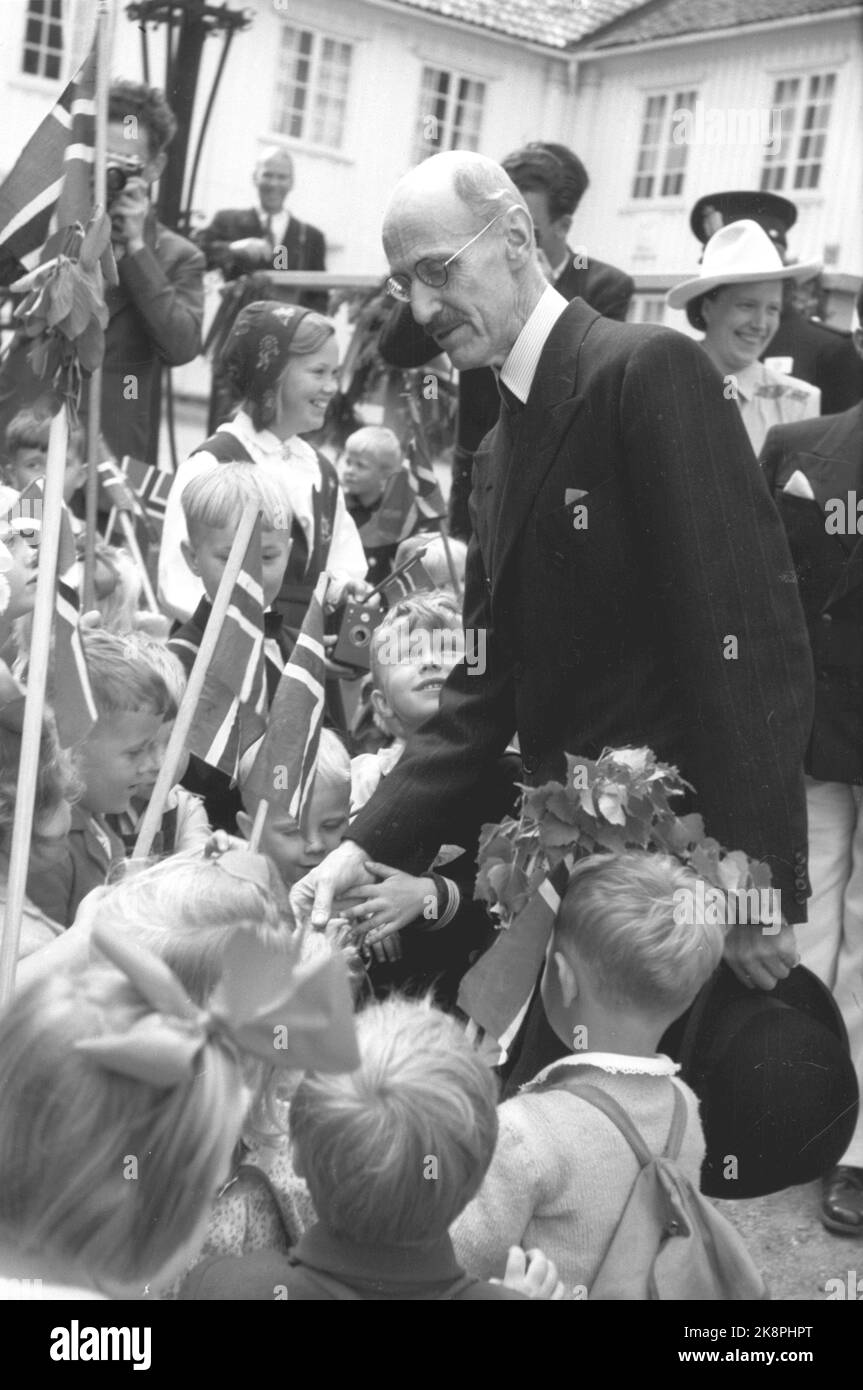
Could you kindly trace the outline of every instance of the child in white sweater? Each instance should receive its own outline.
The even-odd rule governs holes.
[[[679,910],[681,903],[694,902],[696,876],[672,857],[636,852],[595,855],[577,865],[561,904],[543,983],[544,1006],[553,1029],[574,1053],[542,1071],[522,1092],[499,1107],[499,1136],[495,1154],[480,1191],[450,1231],[459,1261],[481,1278],[501,1275],[510,1245],[539,1246],[557,1266],[570,1298],[588,1296],[639,1170],[637,1158],[616,1126],[601,1111],[564,1088],[567,1080],[600,1088],[623,1107],[653,1153],[664,1150],[671,1124],[675,1087],[682,1091],[687,1105],[687,1123],[678,1163],[697,1189],[705,1147],[695,1094],[674,1076],[679,1067],[655,1049],[668,1026],[686,1010],[721,960],[724,928],[693,923],[693,913]]]

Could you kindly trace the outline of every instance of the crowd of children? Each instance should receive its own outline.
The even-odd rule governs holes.
[[[96,717],[87,735],[63,750],[52,713],[66,697],[51,668],[39,750],[32,834],[14,999],[0,1010],[0,1297],[363,1300],[560,1300],[588,1296],[638,1172],[638,1160],[617,1126],[570,1086],[584,1080],[622,1107],[651,1150],[662,1151],[680,1097],[686,1110],[679,1169],[696,1189],[704,1147],[696,1100],[656,1045],[719,962],[722,930],[678,927],[673,898],[690,873],[675,861],[645,854],[608,854],[579,866],[562,902],[546,976],[548,1019],[573,1054],[499,1107],[499,1079],[475,1044],[458,1002],[460,981],[495,938],[494,922],[474,894],[478,846],[468,813],[433,860],[406,870],[369,862],[370,883],[337,902],[327,931],[315,934],[292,919],[287,892],[348,834],[351,820],[397,763],[410,736],[437,711],[448,673],[463,655],[461,604],[465,546],[426,535],[382,540],[381,515],[406,464],[390,430],[362,427],[347,442],[342,491],[296,433],[308,428],[330,385],[309,366],[333,347],[327,322],[261,307],[230,347],[246,411],[178,477],[161,572],[175,626],[171,636],[140,620],[140,572],[125,548],[99,545],[95,611],[79,631]],[[287,666],[317,648],[294,618],[311,593],[309,565],[322,565],[325,492],[342,549],[331,599],[362,594],[420,547],[433,588],[392,601],[370,637],[368,678],[350,734],[331,701],[310,742],[316,757],[297,800],[264,796],[254,769],[260,742],[238,747],[233,772],[181,748],[147,859],[133,855],[243,515],[253,501],[259,515],[264,711],[275,698]],[[45,474],[47,415],[37,409],[14,419],[7,435],[0,577],[0,905],[5,912],[41,527],[13,521],[21,495]],[[481,793],[492,821],[513,812],[522,771],[517,750],[508,749]],[[323,638],[320,683],[303,667],[316,721],[321,719],[334,632]],[[79,439],[72,437],[66,501],[83,481]],[[366,585],[356,576],[356,525],[369,537]],[[306,573],[290,570],[297,544],[306,548]],[[266,998],[269,1042],[254,1023]]]

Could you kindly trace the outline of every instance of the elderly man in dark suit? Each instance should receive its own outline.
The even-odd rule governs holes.
[[[576,154],[561,144],[534,142],[508,155],[501,163],[521,194],[532,217],[541,261],[548,279],[567,301],[578,296],[603,316],[624,321],[634,290],[634,281],[621,270],[588,254],[584,247],[572,251],[567,241],[576,211],[589,184],[588,172]],[[453,536],[468,540],[471,529],[468,506],[473,458],[481,440],[497,420],[499,399],[493,373],[488,367],[460,372],[458,417],[449,506],[450,525]],[[421,366],[440,352],[433,338],[418,326],[406,306],[393,315],[383,331],[379,345],[382,356],[394,365],[406,368]]]
[[[863,406],[863,402],[842,413],[772,428],[761,451],[765,475],[786,528],[797,573],[815,663],[815,716],[805,761],[813,894],[807,928],[798,935],[802,959],[833,991],[847,1027],[852,1056],[859,1075],[863,1075],[863,519],[858,518],[857,499],[863,499]],[[863,1234],[863,1116],[841,1164],[824,1178],[822,1222],[837,1234]],[[858,327],[853,337],[863,356],[863,333]],[[863,313],[863,291],[857,311]]]
[[[120,79],[112,84],[109,96],[107,140],[112,241],[118,269],[119,285],[107,289],[106,302],[110,317],[105,337],[100,431],[118,458],[126,454],[153,462],[157,462],[161,366],[178,366],[192,360],[200,352],[204,302],[204,259],[194,245],[157,221],[149,193],[167,163],[167,147],[175,132],[177,123],[160,90]],[[47,384],[34,375],[27,360],[29,341],[17,337],[0,373],[0,436],[15,412],[44,392]]]
[[[286,149],[276,149],[264,154],[255,167],[253,179],[258,196],[258,207],[220,210],[196,238],[206,257],[207,268],[220,270],[226,283],[223,299],[208,336],[207,348],[215,363],[241,309],[255,300],[281,300],[325,313],[329,304],[327,291],[303,291],[266,280],[259,273],[266,270],[325,271],[326,244],[322,230],[293,216],[285,204],[296,182],[292,156]],[[208,427],[211,432],[227,419],[238,402],[228,377],[216,364],[213,373]]]
[[[563,775],[565,751],[596,757],[606,745],[650,745],[661,759],[676,763],[697,791],[697,805],[714,837],[770,863],[788,923],[805,918],[807,843],[802,761],[812,713],[811,659],[786,540],[733,401],[725,400],[722,378],[697,343],[671,329],[615,323],[577,299],[568,304],[547,281],[538,262],[532,218],[502,167],[476,154],[453,152],[432,157],[399,182],[386,214],[383,241],[393,273],[388,283],[459,368],[496,367],[502,400],[499,422],[477,456],[472,499],[475,527],[467,562],[464,624],[488,635],[483,673],[458,663],[443,688],[439,712],[413,735],[401,760],[351,825],[349,839],[295,889],[296,910],[326,922],[333,899],[368,881],[368,860],[414,871],[427,866],[465,805],[481,821],[477,785],[517,730],[527,779],[534,784]],[[792,926],[772,934],[736,925],[727,934],[727,959],[752,987],[771,988],[797,960]],[[362,925],[371,944],[384,942],[393,925],[383,908]]]

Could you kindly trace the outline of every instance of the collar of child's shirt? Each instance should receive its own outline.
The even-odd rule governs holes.
[[[241,408],[230,423],[219,427],[235,435],[250,451],[268,457],[279,458],[290,457],[293,463],[318,470],[317,457],[313,447],[296,435],[286,440],[282,440],[269,429],[256,430],[250,416]]]
[[[550,1064],[520,1090],[527,1091],[543,1083],[552,1071],[563,1066],[569,1067],[588,1066],[613,1074],[654,1076],[659,1077],[672,1076],[680,1072],[680,1066],[670,1058],[662,1054],[642,1057],[625,1054],[586,1051],[566,1056]]]
[[[425,1247],[365,1246],[357,1244],[331,1231],[322,1221],[301,1235],[291,1254],[303,1265],[352,1285],[371,1284],[377,1293],[420,1285],[447,1285],[461,1277],[463,1272],[456,1259],[451,1240],[448,1235]]]

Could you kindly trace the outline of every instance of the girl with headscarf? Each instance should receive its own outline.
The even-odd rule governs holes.
[[[288,629],[299,629],[319,574],[326,569],[334,581],[328,596],[331,603],[365,590],[366,559],[356,527],[348,514],[334,465],[300,436],[320,429],[331,397],[337,389],[338,352],[333,322],[314,311],[273,301],[258,301],[241,310],[220,359],[243,399],[235,418],[219,427],[178,469],[168,501],[159,559],[159,592],[164,609],[181,622],[188,621],[203,596],[203,587],[184,559],[180,544],[187,539],[180,498],[185,487],[195,477],[222,462],[251,461],[265,469],[282,490],[293,517],[291,554],[283,586],[274,606]]]

